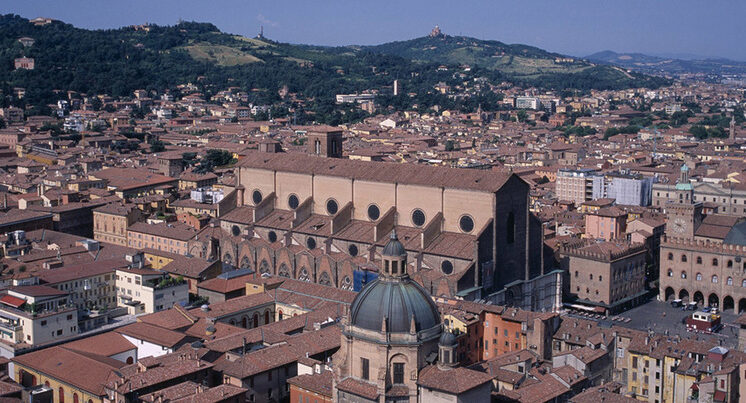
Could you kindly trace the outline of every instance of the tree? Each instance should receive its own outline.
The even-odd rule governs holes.
[[[159,140],[152,140],[150,144],[150,149],[151,153],[155,153],[162,152],[166,150],[165,145],[166,144]]]
[[[217,167],[227,165],[234,162],[233,155],[229,151],[213,149],[210,149],[202,159],[199,165],[193,170],[198,173],[204,173],[211,172]]]
[[[519,110],[517,113],[517,120],[520,122],[524,122],[528,119],[528,115],[526,111],[524,110]]]
[[[454,150],[455,149],[453,140],[450,140],[450,139],[446,141],[444,145],[445,151],[449,152]]]

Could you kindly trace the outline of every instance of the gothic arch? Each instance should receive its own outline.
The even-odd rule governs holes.
[[[332,285],[330,277],[328,273],[323,271],[319,278],[318,284],[324,285],[326,286],[330,286]]]
[[[353,284],[351,278],[348,276],[344,276],[342,280],[341,279],[339,288],[345,290],[352,290],[353,288]]]
[[[282,263],[279,268],[278,272],[278,276],[282,277],[289,278],[292,276],[288,267],[285,263]]]
[[[304,265],[299,272],[298,277],[297,279],[301,281],[310,282],[311,280],[310,274],[307,268]]]
[[[262,260],[259,270],[262,276],[263,275],[271,275],[271,269],[269,264],[266,260]]]

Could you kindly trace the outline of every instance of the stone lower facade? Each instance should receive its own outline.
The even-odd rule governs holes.
[[[674,238],[667,238],[661,243],[660,262],[660,280],[659,299],[664,301],[676,299],[687,301],[695,301],[703,305],[716,306],[724,310],[746,311],[746,247],[712,242]]]

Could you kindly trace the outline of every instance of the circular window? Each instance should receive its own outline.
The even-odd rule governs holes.
[[[259,204],[263,199],[262,193],[258,190],[254,190],[252,193],[252,199],[254,203],[255,204]]]
[[[233,225],[231,228],[231,232],[233,236],[239,236],[241,231],[240,232],[240,228],[236,225]]]
[[[424,225],[426,220],[425,213],[420,209],[415,209],[412,213],[411,220],[412,218],[412,222],[415,226],[420,227]]]
[[[316,247],[316,241],[314,238],[310,237],[308,237],[306,241],[306,246],[307,244],[308,249],[315,249]]]
[[[326,204],[326,208],[328,213],[332,215],[336,214],[338,210],[338,206],[337,202],[333,199],[329,199]]]
[[[269,231],[268,236],[269,241],[272,243],[276,242],[277,240],[277,235],[275,231]]]
[[[288,205],[290,208],[291,209],[296,209],[299,205],[299,201],[298,197],[294,194],[291,194],[288,198]]]
[[[441,265],[441,269],[443,273],[447,275],[452,273],[453,271],[453,265],[450,261],[446,260],[444,260]]]
[[[368,208],[368,216],[370,220],[375,221],[380,217],[380,212],[379,208],[375,204],[371,204]]]
[[[470,216],[466,215],[465,215],[461,217],[459,221],[460,230],[466,233],[470,233],[474,228],[474,224],[473,220]]]
[[[359,252],[358,247],[354,244],[350,244],[348,248],[348,251],[351,256],[357,256]]]

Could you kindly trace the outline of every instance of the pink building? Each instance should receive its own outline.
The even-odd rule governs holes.
[[[586,235],[588,238],[601,239],[607,241],[624,238],[626,230],[626,225],[627,213],[620,209],[615,207],[609,207],[607,208],[602,208],[594,212],[587,213],[585,217]]]

